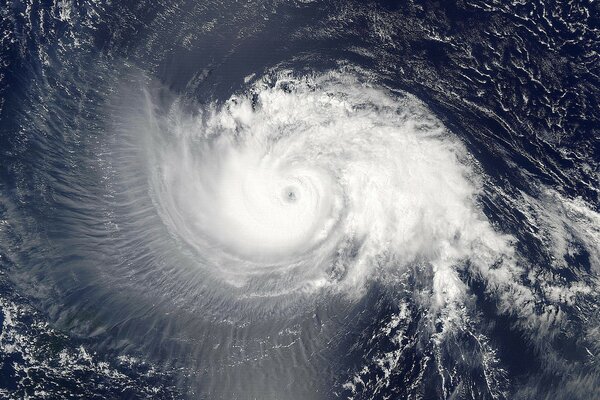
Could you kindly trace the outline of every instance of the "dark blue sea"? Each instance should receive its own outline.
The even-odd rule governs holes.
[[[0,399],[421,399],[594,400],[600,397],[600,5],[594,0],[321,1],[317,0],[117,0],[8,0],[0,3]]]

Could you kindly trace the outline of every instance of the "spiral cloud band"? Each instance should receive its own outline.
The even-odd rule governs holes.
[[[277,79],[261,79],[248,92],[231,98],[222,106],[212,105],[191,118],[176,101],[165,116],[153,115],[148,144],[150,148],[151,190],[161,217],[173,235],[197,254],[199,266],[212,276],[257,295],[265,297],[328,288],[358,294],[368,280],[399,271],[411,263],[427,263],[434,268],[435,303],[442,306],[464,290],[452,266],[468,257],[474,265],[494,263],[501,254],[510,252],[506,239],[494,231],[476,207],[477,180],[463,147],[421,103],[409,95],[395,93],[344,73],[330,73],[322,76],[298,79],[288,74],[279,74]]]

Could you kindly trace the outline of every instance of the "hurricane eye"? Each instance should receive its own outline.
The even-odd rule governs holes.
[[[297,201],[298,199],[298,194],[296,189],[292,187],[288,187],[284,189],[283,194],[283,199],[288,202],[292,203]]]

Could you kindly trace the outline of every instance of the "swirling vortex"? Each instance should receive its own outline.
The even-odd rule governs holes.
[[[279,296],[328,288],[358,295],[371,279],[385,280],[412,263],[427,263],[434,268],[434,302],[442,306],[466,291],[452,266],[466,258],[487,270],[499,257],[511,254],[509,239],[495,232],[476,206],[479,183],[471,160],[460,141],[443,126],[424,105],[412,96],[387,89],[351,74],[333,72],[317,76],[296,77],[289,73],[281,73],[274,79],[266,77],[257,81],[247,92],[230,98],[225,104],[207,106],[191,117],[176,100],[164,117],[156,117],[149,135],[150,185],[154,202],[162,219],[174,236],[196,251],[199,267],[212,276],[242,289],[246,296]]]

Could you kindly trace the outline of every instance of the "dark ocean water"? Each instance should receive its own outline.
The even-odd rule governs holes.
[[[0,6],[0,398],[247,399],[597,399],[600,392],[600,5],[593,1],[410,1],[402,2],[322,1],[46,1],[11,1]],[[302,179],[324,183],[323,198],[339,198],[326,185],[363,189],[366,207],[352,202],[356,193],[344,190],[336,222],[323,241],[300,248],[305,217],[281,226],[277,208],[259,216],[273,224],[261,231],[212,216],[225,209],[202,184],[227,166],[217,139],[231,136],[236,145],[272,129],[278,133],[265,142],[272,154],[293,152],[295,162],[331,167],[331,172],[302,168]],[[364,236],[344,225],[348,216],[369,221]],[[298,251],[291,260],[278,258],[288,244]],[[272,175],[249,181],[269,187]],[[298,189],[298,198],[319,198]],[[417,213],[413,226],[402,223]],[[356,186],[353,176],[368,177]]]

